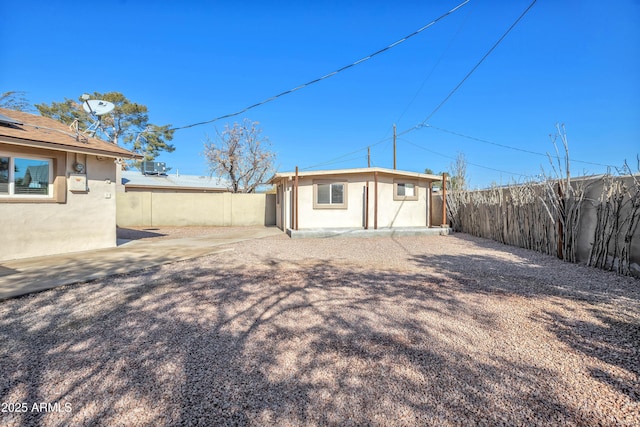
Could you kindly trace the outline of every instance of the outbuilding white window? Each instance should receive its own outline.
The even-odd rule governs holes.
[[[402,200],[400,201],[409,200],[418,200],[418,187],[417,182],[413,181],[407,181],[396,180],[394,183],[394,200]]]
[[[314,209],[343,209],[347,208],[347,186],[345,182],[330,182],[318,181],[313,183],[314,191],[314,201],[313,205]]]
[[[10,155],[0,154],[0,197],[49,198],[53,196],[53,186],[52,182],[53,174],[53,163],[52,159],[29,157],[21,157]]]

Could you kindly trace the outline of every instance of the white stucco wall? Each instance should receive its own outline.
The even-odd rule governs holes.
[[[15,198],[9,200],[0,198],[0,213],[2,233],[0,248],[0,261],[5,260],[81,251],[85,250],[112,247],[116,245],[116,206],[115,187],[116,169],[113,158],[104,157],[101,161],[95,155],[75,154],[68,153],[61,156],[54,151],[30,149],[29,154],[44,157],[58,157],[60,165],[56,165],[58,180],[64,180],[67,185],[57,186],[56,191],[64,191],[63,203],[59,203],[54,200],[42,201],[22,201]],[[85,164],[88,192],[71,192],[69,188],[69,174],[74,172],[72,168],[76,161]],[[21,153],[13,146],[0,144],[0,151],[12,153],[18,157]]]
[[[313,180],[310,178],[301,178],[299,181],[299,188],[298,193],[299,201],[298,205],[299,213],[298,212],[299,229],[314,228],[341,227],[364,227],[363,216],[363,182],[357,180],[354,182],[353,178],[347,180],[347,209],[320,209],[314,208]]]
[[[418,193],[418,200],[394,200],[394,181],[392,177],[380,176],[378,182],[378,228],[401,227],[412,227],[427,226],[428,218],[428,183],[424,181],[418,183],[417,189]]]

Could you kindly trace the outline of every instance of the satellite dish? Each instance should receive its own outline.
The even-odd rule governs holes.
[[[93,114],[97,116],[101,116],[106,114],[112,111],[116,106],[112,103],[107,101],[97,100],[86,100],[83,104],[83,109],[88,113]]]

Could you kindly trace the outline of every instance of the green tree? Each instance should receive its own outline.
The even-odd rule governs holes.
[[[231,190],[235,193],[254,193],[257,186],[265,183],[267,177],[274,172],[275,153],[269,150],[270,144],[268,138],[261,136],[262,129],[258,127],[259,122],[253,122],[245,118],[242,123],[234,123],[232,127],[226,125],[223,132],[217,132],[217,139],[212,141],[208,135],[206,138],[204,155],[208,163],[212,174],[228,177],[231,183]]]
[[[30,112],[34,111],[33,107],[25,97],[26,93],[22,91],[8,91],[0,94],[0,108],[4,108],[14,110],[26,112]]]
[[[144,160],[154,160],[162,151],[173,152],[176,148],[169,143],[173,138],[174,130],[171,130],[171,125],[160,126],[149,123],[148,108],[144,105],[132,102],[119,92],[113,92],[103,93],[95,92],[90,95],[90,99],[97,99],[112,102],[115,106],[113,111],[100,117],[99,126],[94,135],[99,138],[117,145],[121,142],[132,146],[132,151],[144,156]],[[80,97],[77,101],[65,98],[64,102],[53,102],[49,104],[36,104],[37,108],[43,116],[49,117],[69,125],[77,121],[79,129],[89,129],[96,120],[82,108],[83,101]]]
[[[36,104],[36,107],[42,116],[48,117],[63,123],[67,125],[71,125],[75,121],[88,127],[92,122],[91,117],[82,109],[81,104],[71,99],[65,98],[64,102],[53,102],[49,105],[45,104]]]
[[[133,151],[140,153],[144,156],[143,161],[150,161],[155,159],[163,151],[171,152],[175,149],[173,145],[166,144],[173,138],[173,131],[169,129],[171,125],[158,126],[152,124],[148,124],[144,131],[138,134],[133,143]]]
[[[442,181],[434,181],[432,185],[432,188],[437,191],[441,190],[442,186]],[[430,168],[425,168],[424,174],[425,173],[426,174],[437,175],[442,176],[443,172],[440,172],[436,173]]]

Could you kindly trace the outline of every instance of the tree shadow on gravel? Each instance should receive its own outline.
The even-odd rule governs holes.
[[[612,273],[604,272],[584,266],[566,263],[549,257],[544,266],[538,264],[540,254],[532,253],[532,259],[523,258],[520,253],[520,259],[516,262],[485,255],[416,255],[411,257],[412,262],[419,266],[434,268],[462,285],[469,291],[495,293],[533,298],[558,297],[591,303],[609,303],[619,298],[626,298],[640,301],[640,286],[631,286],[640,283],[630,278],[620,277],[620,287],[603,286],[598,277],[614,275]],[[553,265],[553,269],[547,269],[550,261]]]
[[[437,269],[462,286],[463,292],[477,293],[499,296],[515,296],[533,299],[553,299],[553,304],[560,310],[545,310],[534,319],[545,324],[547,329],[561,341],[577,352],[597,359],[613,367],[621,368],[624,372],[593,367],[588,369],[593,378],[617,390],[636,402],[640,402],[640,320],[638,313],[640,306],[640,284],[638,280],[580,265],[567,263],[545,255],[523,249],[510,247],[503,249],[498,243],[463,235],[462,238],[477,247],[517,254],[519,261],[515,262],[489,255],[418,255],[411,258],[417,265]],[[568,301],[580,303],[593,320],[578,320],[562,311]],[[546,269],[541,275],[540,269]],[[616,285],[606,285],[612,282]]]
[[[624,371],[605,370],[597,367],[590,367],[589,371],[594,378],[626,395],[635,402],[640,402],[640,325],[636,319],[630,318],[622,320],[618,316],[614,317],[601,310],[594,309],[593,314],[597,321],[576,320],[558,313],[547,311],[541,316],[541,320],[547,323],[549,328],[557,337],[576,351],[598,359],[609,365],[620,368]]]
[[[558,381],[553,372],[487,354],[479,362],[473,354],[479,331],[499,335],[499,323],[492,312],[460,298],[460,288],[476,283],[446,268],[446,260],[423,260],[443,263],[437,273],[372,271],[329,263],[285,263],[271,259],[268,268],[234,268],[218,266],[212,256],[210,267],[190,267],[168,274],[162,268],[54,290],[5,302],[0,307],[0,368],[9,374],[0,379],[1,401],[71,403],[72,412],[2,414],[3,425],[177,425],[404,425],[501,424],[516,425],[589,424],[587,416],[559,403],[558,390],[546,386]],[[482,291],[474,286],[467,293]]]

